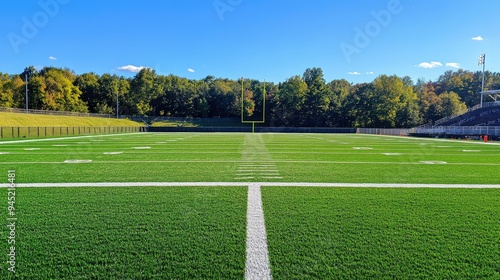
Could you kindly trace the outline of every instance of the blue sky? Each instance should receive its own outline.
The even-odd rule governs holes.
[[[295,75],[302,75],[306,68],[322,67],[327,81],[344,78],[353,83],[369,82],[381,74],[405,76],[435,80],[446,70],[464,69],[472,71],[481,70],[477,63],[480,54],[486,53],[486,70],[500,72],[500,22],[498,16],[500,1],[424,0],[294,0],[282,1],[260,0],[139,0],[104,1],[84,0],[3,0],[0,15],[0,72],[12,74],[20,73],[28,65],[66,67],[80,74],[88,72],[117,74],[130,77],[141,67],[148,67],[163,75],[172,74],[193,79],[201,79],[208,75],[236,79],[242,76],[262,80],[281,82]]]

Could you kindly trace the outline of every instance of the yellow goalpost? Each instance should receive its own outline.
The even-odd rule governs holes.
[[[250,123],[252,124],[252,133],[256,132],[255,131],[255,124],[261,124],[265,123],[266,94],[266,88],[265,86],[266,84],[264,80],[264,88],[262,96],[263,100],[262,120],[244,120],[244,78],[242,78],[241,81],[242,86],[241,103],[241,123],[245,124]]]

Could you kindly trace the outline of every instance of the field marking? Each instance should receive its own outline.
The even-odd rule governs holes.
[[[74,164],[85,163],[89,163],[93,161],[91,160],[65,160],[64,163],[70,163]]]
[[[264,217],[261,192],[261,186],[257,184],[252,184],[248,186],[247,228],[246,247],[246,258],[245,279],[249,280],[254,279],[258,280],[263,279],[272,279],[270,265]]]
[[[102,161],[93,161],[92,164],[127,164],[150,163],[238,163],[241,161],[235,160],[222,161],[212,160],[169,160],[151,161],[145,160],[129,161],[125,160],[121,161],[116,161],[104,160]],[[389,165],[423,165],[426,163],[416,162],[352,162],[330,161],[296,161],[298,160],[284,161],[276,160],[277,163],[283,163],[288,164],[292,163],[309,164],[372,164],[376,165],[380,164]],[[500,163],[474,163],[470,162],[466,163],[458,162],[448,162],[447,165],[464,165],[487,166],[500,166]],[[8,162],[2,161],[0,165],[25,164],[61,164],[61,162],[49,162],[45,161],[37,162],[33,161],[29,162]],[[13,153],[7,152],[0,152],[0,155],[9,155]]]
[[[362,134],[366,136],[379,137],[384,137],[397,138],[401,139],[402,137],[406,137],[403,139],[412,140],[419,140],[430,141],[445,142],[449,142],[461,144],[463,143],[465,144],[469,144],[490,145],[500,145],[500,143],[486,142],[472,142],[461,140],[442,139],[440,138],[422,138],[418,137],[400,136],[386,135],[366,134]],[[410,143],[410,141],[403,141],[400,143]]]
[[[435,164],[447,164],[447,162],[443,161],[420,161],[420,163],[427,164],[432,164],[430,165]]]
[[[233,180],[245,180],[244,176],[250,176],[253,178],[257,178],[268,179],[269,176],[280,176],[279,172],[263,140],[261,135],[247,134],[245,136],[241,154],[241,160],[238,165],[236,172],[236,176]]]
[[[98,182],[90,183],[18,183],[15,187],[28,188],[63,188],[86,187],[246,187],[252,183],[246,182]],[[500,188],[500,184],[423,184],[373,183],[325,183],[303,182],[261,182],[253,184],[257,184],[263,187],[310,187],[355,188],[459,188],[482,189],[495,189]],[[7,188],[9,184],[0,184],[0,188]]]
[[[52,138],[34,139],[21,140],[5,141],[0,141],[0,145],[2,144],[21,143],[36,142],[47,141],[68,140],[79,139],[86,138],[105,137],[118,136],[122,136],[138,134],[142,134],[145,132],[138,132],[140,133],[135,133],[115,134],[94,135],[77,136],[67,137]]]

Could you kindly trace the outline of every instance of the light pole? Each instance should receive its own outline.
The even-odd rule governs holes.
[[[483,96],[485,80],[485,54],[482,54],[479,59],[479,65],[481,65],[483,66],[482,77],[482,87],[481,94],[480,99],[481,97],[480,105],[482,108],[483,104]]]
[[[28,75],[26,72],[25,77],[25,95],[26,103],[25,101],[26,105],[26,111],[27,115],[29,113],[28,104]]]
[[[118,91],[116,94],[116,117],[118,120],[119,116],[119,111],[118,113],[119,107],[119,102]]]

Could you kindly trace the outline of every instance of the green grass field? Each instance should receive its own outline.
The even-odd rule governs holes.
[[[244,181],[324,182],[375,183],[433,183],[500,184],[500,177],[494,176],[500,168],[500,146],[456,141],[443,142],[434,140],[354,135],[236,134],[214,134],[153,133],[122,136],[90,137],[49,141],[0,144],[1,165],[5,168],[17,168],[19,181],[28,183],[45,182],[188,182],[237,181],[240,176]],[[243,163],[264,164],[253,169],[239,176]],[[78,164],[64,163],[68,160],[83,160],[92,162]],[[274,170],[275,176],[265,176],[268,170]],[[275,166],[266,168],[265,163],[271,163]]]
[[[244,188],[194,188],[78,188],[20,189],[17,194],[19,211],[18,268],[17,276],[26,279],[76,279],[80,278],[133,279],[157,278],[166,279],[221,279],[243,279],[245,252],[245,229],[246,193]]]
[[[8,170],[15,170],[17,184],[43,183],[144,182],[193,182],[194,187],[81,187],[18,188],[16,196],[17,219],[17,279],[148,279],[156,277],[166,279],[243,279],[245,272],[245,238],[247,191],[245,184],[253,182],[272,183],[299,183],[304,187],[284,187],[262,186],[262,193],[271,267],[274,279],[453,279],[500,278],[500,189],[483,189],[431,188],[438,184],[500,185],[500,146],[492,143],[347,134],[140,133],[92,137],[69,137],[39,141],[5,141],[0,143],[0,168],[6,184]],[[396,184],[429,184],[424,188],[356,188],[306,187],[307,183]],[[5,239],[0,246],[3,250],[0,273],[5,273],[8,247]],[[7,188],[2,188],[0,198],[2,213],[7,217]],[[208,182],[225,182],[233,187],[200,187]],[[0,230],[2,236],[9,235],[5,225]]]
[[[492,279],[500,276],[499,224],[500,210],[499,190],[441,189],[385,189],[305,188],[271,188],[263,188],[263,196],[273,276],[277,279],[472,279]]]

